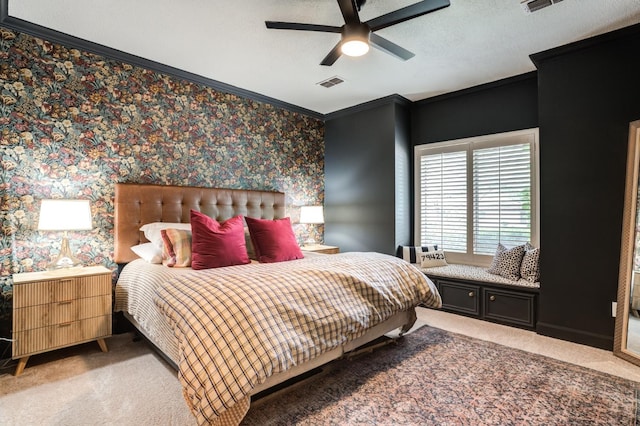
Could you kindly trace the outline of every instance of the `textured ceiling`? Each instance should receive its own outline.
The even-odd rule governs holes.
[[[535,70],[529,55],[640,22],[640,0],[566,0],[531,14],[526,13],[518,0],[451,0],[451,7],[378,31],[378,34],[416,54],[414,58],[404,62],[375,49],[360,58],[341,57],[332,67],[319,66],[320,62],[339,40],[339,34],[265,29],[264,20],[301,22],[340,26],[343,22],[336,0],[251,0],[247,1],[189,0],[178,2],[171,0],[8,0],[8,12],[10,16],[147,59],[161,63],[323,114],[395,94],[414,101]],[[417,2],[413,0],[368,0],[359,15],[364,21]],[[328,89],[315,84],[333,76],[340,76],[346,82]]]

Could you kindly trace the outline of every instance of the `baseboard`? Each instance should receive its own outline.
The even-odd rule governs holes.
[[[536,326],[536,332],[541,335],[556,338],[590,346],[610,351],[613,351],[613,336],[604,335],[566,327],[540,322],[538,322]]]

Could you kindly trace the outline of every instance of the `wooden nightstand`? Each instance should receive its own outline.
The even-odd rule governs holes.
[[[339,253],[339,247],[319,244],[312,244],[314,245],[309,245],[301,246],[301,250],[303,251],[307,251],[319,253],[330,254],[335,254]]]
[[[92,266],[65,270],[13,274],[13,336],[12,359],[20,359],[14,375],[19,376],[24,369],[28,360],[31,355],[95,340],[104,353],[108,350],[104,339],[110,336],[112,331],[112,296],[111,271],[103,266]]]

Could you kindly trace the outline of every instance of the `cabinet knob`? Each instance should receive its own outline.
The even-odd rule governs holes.
[[[497,298],[493,295],[491,295],[489,299],[491,300],[489,301],[495,301],[496,299]]]
[[[469,292],[468,296],[470,297],[474,297],[474,292]]]

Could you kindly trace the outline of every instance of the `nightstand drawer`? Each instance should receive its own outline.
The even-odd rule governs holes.
[[[22,284],[14,286],[14,308],[20,308],[57,302],[65,302],[77,299],[110,294],[111,290],[111,283],[109,279],[105,279],[105,275],[93,275],[95,276],[75,277],[53,279],[49,281],[41,281]]]
[[[39,328],[57,324],[66,323],[73,321],[110,314],[111,308],[111,298],[108,294],[102,296],[94,297],[40,305],[24,307],[16,309],[14,320],[14,330],[17,332]]]
[[[93,340],[103,337],[108,337],[111,333],[111,315],[105,315],[100,317],[88,318],[83,320],[70,322],[14,333],[13,357],[17,357],[34,354],[40,352]]]

